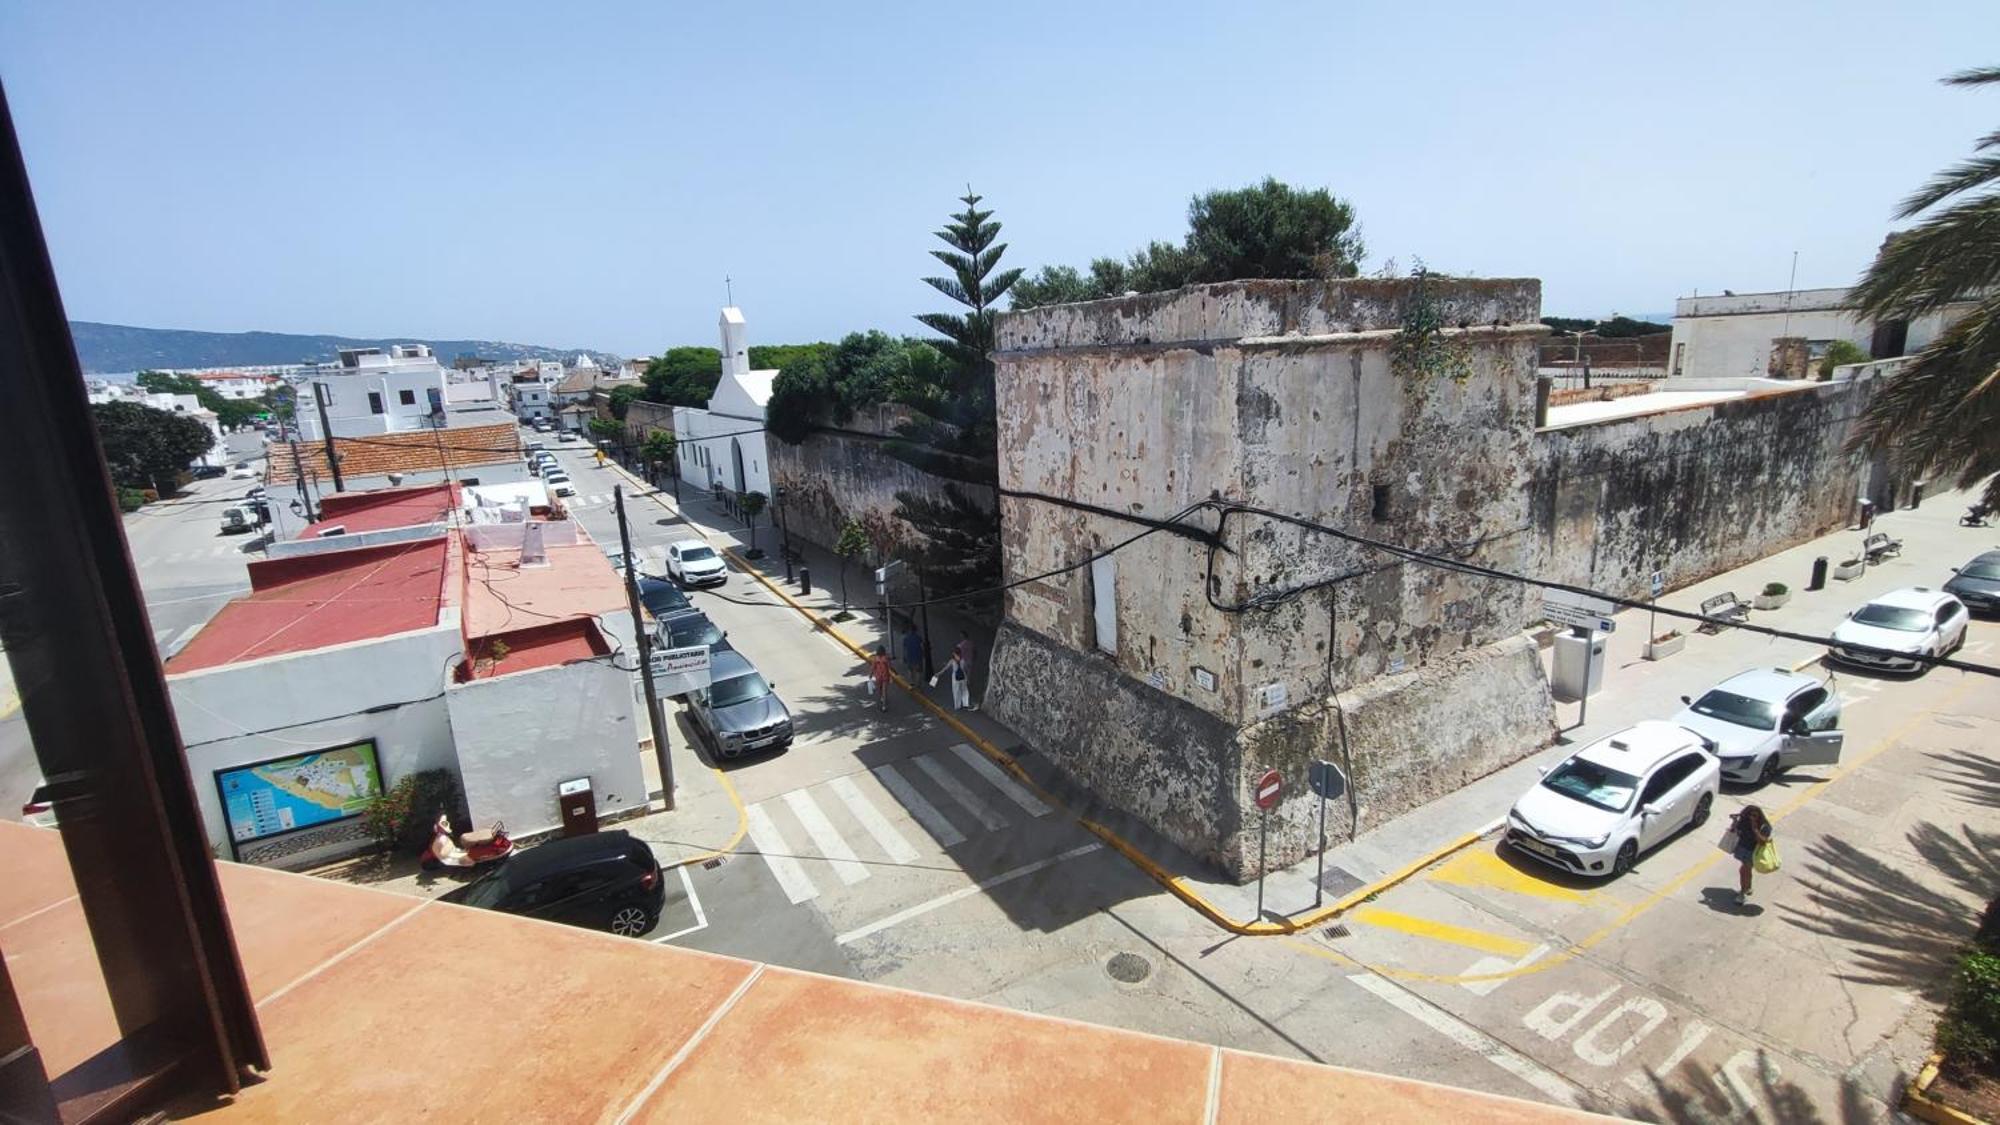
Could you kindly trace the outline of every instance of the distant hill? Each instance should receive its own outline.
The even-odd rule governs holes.
[[[412,336],[369,338],[260,332],[230,333],[148,328],[79,321],[69,322],[83,370],[91,374],[119,374],[154,368],[191,368],[286,364],[334,360],[339,348],[427,343],[446,366],[463,353],[495,360],[572,360],[580,351],[603,363],[619,358],[610,353],[584,348],[558,348],[493,341],[435,339]]]

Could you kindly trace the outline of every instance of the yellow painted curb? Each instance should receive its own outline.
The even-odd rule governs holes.
[[[1108,828],[1077,815],[1065,803],[1038,784],[1013,757],[989,742],[950,712],[910,685],[901,675],[892,671],[892,678],[905,692],[1048,804],[1062,808],[1076,822],[1126,858],[1175,897],[1224,930],[1240,936],[1276,936],[1296,934],[1320,924],[1389,889],[1444,858],[1478,841],[1485,832],[1471,833],[1429,853],[1313,912],[1279,921],[1239,921],[1226,914],[1180,877],[1171,873]],[[806,618],[815,628],[831,637],[864,661],[869,654],[833,627],[833,623],[799,601],[733,551],[723,547],[724,556]]]
[[[1932,1055],[1919,1072],[1915,1080],[1906,1087],[1902,1108],[1911,1115],[1938,1125],[1988,1125],[1984,1120],[1950,1107],[1927,1095],[1928,1089],[1937,1076],[1942,1059],[1942,1053]]]

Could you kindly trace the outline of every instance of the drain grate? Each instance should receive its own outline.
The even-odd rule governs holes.
[[[1146,979],[1152,973],[1152,966],[1143,956],[1129,952],[1120,952],[1110,957],[1105,966],[1105,972],[1115,980],[1127,984],[1136,984]]]
[[[1323,929],[1320,934],[1324,939],[1331,940],[1345,938],[1351,936],[1351,932],[1345,924],[1334,924]]]

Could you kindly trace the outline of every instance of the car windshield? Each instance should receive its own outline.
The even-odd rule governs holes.
[[[700,561],[715,558],[715,553],[708,546],[692,546],[682,549],[679,556],[683,562]]]
[[[669,642],[674,647],[712,646],[722,640],[722,633],[707,618],[694,618],[685,623],[677,622],[669,623]]]
[[[511,889],[503,871],[491,874],[467,885],[457,901],[464,905],[485,908],[496,907],[505,897]]]
[[[1564,795],[1601,809],[1616,812],[1626,810],[1640,782],[1636,777],[1584,760],[1573,758],[1566,761],[1543,778],[1542,785]]]
[[[1876,604],[1869,604],[1857,611],[1852,619],[1858,623],[1895,630],[1918,632],[1926,631],[1932,623],[1931,615],[1922,610]]]
[[[687,608],[690,604],[686,596],[670,584],[653,582],[642,584],[641,593],[641,601],[646,610],[656,617],[664,616],[666,613]]]
[[[1777,723],[1777,709],[1772,703],[1717,689],[1706,693],[1690,706],[1698,714],[1716,718],[1726,722],[1759,730],[1774,730]]]
[[[2000,558],[1990,561],[1976,561],[1961,568],[1960,574],[1964,577],[1983,580],[2000,580]]]
[[[760,699],[770,694],[770,689],[761,676],[753,672],[729,679],[717,681],[711,686],[711,706],[719,708]]]

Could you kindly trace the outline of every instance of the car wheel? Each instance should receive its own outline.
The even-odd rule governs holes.
[[[635,937],[645,933],[653,927],[654,920],[650,914],[640,906],[628,905],[615,909],[611,914],[607,927],[610,932],[619,936]]]
[[[1635,863],[1638,850],[1636,840],[1629,840],[1621,847],[1615,858],[1611,875],[1615,877],[1622,876],[1631,870]]]
[[[1698,829],[1707,821],[1710,815],[1713,801],[1713,794],[1704,792],[1699,801],[1689,824],[1690,829]]]
[[[1777,780],[1782,771],[1779,761],[1778,753],[1774,750],[1767,759],[1759,775],[1758,785],[1769,785]]]

